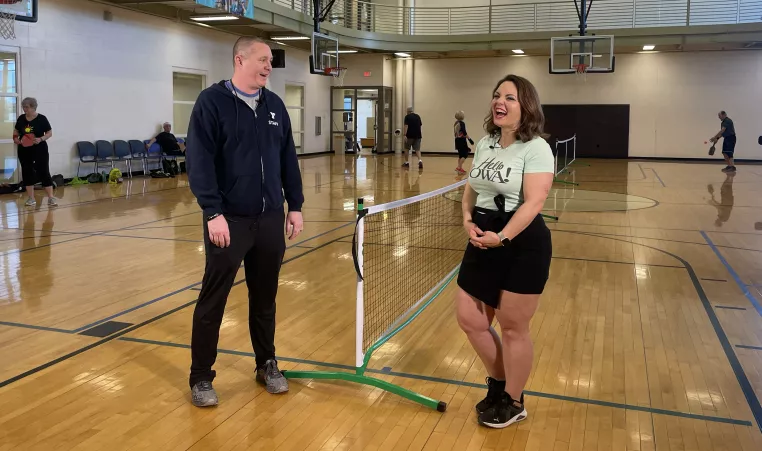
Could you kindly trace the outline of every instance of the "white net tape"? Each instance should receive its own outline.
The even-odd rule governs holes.
[[[341,87],[344,86],[344,78],[346,74],[347,70],[346,68],[337,68],[331,70],[331,73],[334,78],[334,81],[333,85],[337,87]]]
[[[16,13],[0,11],[0,36],[6,39],[16,39],[15,31]]]

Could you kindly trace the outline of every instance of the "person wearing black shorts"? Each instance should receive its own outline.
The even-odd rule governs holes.
[[[553,181],[554,158],[550,147],[543,137],[544,118],[538,94],[530,81],[515,75],[508,75],[499,81],[494,89],[490,112],[485,121],[486,136],[477,144],[462,202],[464,227],[469,239],[460,268],[456,298],[457,320],[489,373],[487,397],[476,405],[479,423],[487,427],[502,428],[527,418],[523,390],[532,369],[533,351],[529,326],[548,278],[552,252],[551,235],[540,214]],[[494,318],[498,319],[501,330],[500,335],[490,326]]]
[[[462,175],[466,173],[462,166],[471,151],[467,143],[467,142],[474,143],[467,133],[466,126],[464,120],[464,111],[458,111],[455,115],[456,121],[454,125],[455,144],[455,148],[458,153],[458,165],[455,171]]]
[[[728,117],[725,111],[719,111],[718,116],[721,121],[721,130],[709,140],[713,143],[716,143],[721,136],[723,139],[722,153],[727,165],[726,167],[721,170],[724,172],[736,172],[736,168],[734,164],[734,151],[736,143],[736,134],[733,121]]]
[[[22,108],[25,113],[19,116],[14,127],[13,140],[18,147],[18,157],[22,171],[22,182],[25,187],[28,197],[25,206],[32,207],[37,205],[34,193],[34,186],[39,181],[48,196],[48,207],[54,207],[58,205],[57,200],[54,196],[52,179],[49,166],[49,151],[47,142],[52,136],[52,127],[47,117],[37,112],[38,103],[35,98],[28,97],[22,100]]]

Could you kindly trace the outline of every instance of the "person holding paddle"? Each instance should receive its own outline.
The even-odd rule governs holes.
[[[52,128],[48,120],[44,115],[37,113],[37,100],[33,98],[24,98],[22,104],[23,114],[18,118],[14,128],[13,137],[14,143],[18,145],[18,157],[22,170],[22,182],[29,197],[25,204],[27,206],[36,206],[36,201],[34,195],[34,186],[37,181],[41,182],[48,196],[48,206],[58,206],[57,201],[53,195],[53,184],[49,168],[49,153],[46,141],[52,137]]]
[[[710,150],[710,155],[714,154],[714,149],[717,142],[722,136],[723,142],[722,153],[727,165],[726,167],[722,169],[722,172],[736,172],[736,168],[734,162],[734,151],[736,143],[736,134],[733,122],[727,115],[726,111],[720,111],[717,116],[721,121],[721,130],[710,139],[712,143],[712,147]]]

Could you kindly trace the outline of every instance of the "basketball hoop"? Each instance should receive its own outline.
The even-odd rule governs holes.
[[[325,75],[334,77],[334,86],[339,86],[339,87],[343,86],[344,78],[347,68],[343,67],[327,67],[325,70]]]
[[[16,13],[11,10],[0,10],[0,36],[6,39],[16,39],[15,31]],[[0,0],[0,6],[7,5],[13,5],[18,3],[22,0]]]
[[[575,69],[575,73],[578,78],[582,78],[584,82],[585,80],[586,82],[586,74],[588,71],[589,66],[583,63],[579,63],[581,64],[574,64],[573,67]]]

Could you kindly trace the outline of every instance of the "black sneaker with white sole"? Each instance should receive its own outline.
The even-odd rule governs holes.
[[[501,429],[526,419],[528,415],[526,410],[523,404],[513,400],[508,394],[504,392],[499,401],[484,412],[478,416],[478,423],[487,427]]]
[[[500,399],[505,390],[506,381],[502,380],[502,381],[487,376],[486,381],[488,388],[488,392],[486,397],[478,403],[477,403],[475,407],[477,414],[481,414],[500,401]]]

